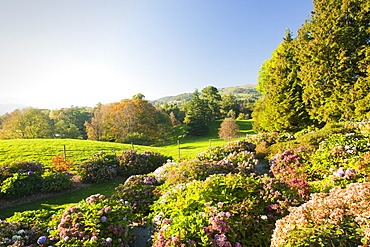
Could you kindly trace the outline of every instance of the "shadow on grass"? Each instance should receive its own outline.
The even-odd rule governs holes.
[[[120,184],[125,182],[126,178],[121,178],[121,179],[105,182],[106,183],[93,184],[87,187],[82,188],[64,193],[44,198],[38,199],[34,201],[25,203],[18,205],[5,208],[1,209],[0,215],[0,219],[4,220],[6,218],[12,216],[16,212],[20,212],[24,211],[42,209],[53,210],[57,210],[65,208],[73,204],[76,204],[81,201],[94,194],[101,194],[106,196],[106,197],[110,196],[115,192],[115,188]]]

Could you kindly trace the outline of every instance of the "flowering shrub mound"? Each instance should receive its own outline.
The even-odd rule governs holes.
[[[348,185],[345,190],[338,187],[331,190],[329,194],[323,193],[312,194],[312,199],[301,206],[290,209],[290,214],[276,222],[276,228],[273,233],[271,246],[275,247],[282,246],[368,246],[370,239],[370,183],[356,183]]]
[[[52,173],[47,175],[43,176],[42,186],[41,191],[46,192],[57,191],[55,192],[63,191],[67,189],[72,188],[74,185],[71,179],[72,174],[71,174]]]
[[[153,212],[151,216],[156,227],[156,231],[153,240],[153,246],[168,246],[172,245],[181,246],[221,246],[268,246],[275,221],[288,213],[287,207],[301,204],[302,199],[297,190],[293,190],[277,180],[266,177],[258,177],[241,174],[229,174],[227,175],[212,175],[204,181],[194,181],[187,184],[180,184],[165,192],[152,206]]]
[[[285,150],[285,151],[275,156],[270,162],[271,166],[270,167],[270,171],[274,177],[285,183],[289,186],[298,189],[298,192],[303,195],[309,195],[310,191],[310,185],[306,182],[305,165],[304,163],[305,161],[300,155],[296,154],[291,150]]]
[[[153,193],[157,185],[160,185],[153,176],[147,175],[133,175],[127,179],[123,185],[122,184],[115,188],[116,192],[113,196],[114,199],[121,201],[123,201],[132,208],[135,215],[135,220],[138,221],[148,215],[150,211],[150,207],[157,198],[157,196]]]
[[[227,156],[232,153],[238,153],[244,151],[248,151],[252,152],[255,150],[256,146],[255,144],[251,143],[246,140],[238,140],[240,141],[230,142],[226,145],[214,147],[208,149],[204,152],[200,153],[197,157],[198,160],[207,162],[220,161],[224,159]]]
[[[128,175],[126,176],[135,175],[146,174],[152,172],[157,168],[166,163],[167,158],[157,153],[152,152],[148,151],[138,154],[136,150],[130,150],[128,151],[124,151],[118,156],[116,158],[118,162],[118,171],[117,171],[119,175]]]
[[[312,181],[324,179],[325,175],[333,174],[330,169],[336,169],[341,168],[345,170],[350,169],[355,169],[361,173],[358,166],[360,157],[366,152],[370,151],[369,137],[365,135],[361,135],[353,133],[346,134],[335,134],[331,136],[326,140],[320,143],[320,147],[314,152],[310,155],[310,165],[307,171],[308,179]]]
[[[107,199],[102,195],[97,194],[89,197],[84,201],[82,201],[76,206],[71,206],[60,215],[57,215],[53,220],[54,229],[49,231],[50,235],[48,238],[51,242],[56,242],[56,246],[127,246],[130,240],[131,232],[129,225],[133,218],[133,214],[130,207],[122,203],[118,203],[114,200]]]
[[[0,221],[0,246],[39,246],[46,241],[46,237],[42,235],[43,233],[32,227],[31,227],[26,223],[15,223],[3,221]]]
[[[173,162],[157,169],[152,173],[156,178],[167,186],[175,185],[181,183],[186,183],[195,180],[205,180],[209,176],[213,174],[219,174],[236,173],[237,171],[232,164],[228,163],[220,162],[211,162],[189,161],[178,163]]]
[[[36,193],[36,192],[41,190],[42,186],[42,179],[41,175],[34,173],[31,172],[27,173],[15,173],[11,176],[4,180],[1,184],[0,191],[2,196],[6,198],[18,198],[26,195],[30,195]]]
[[[93,155],[93,157],[82,162],[79,166],[78,170],[83,182],[92,183],[97,183],[112,180],[117,174],[117,169],[118,163],[116,159],[116,155],[114,151],[108,153],[103,151]]]

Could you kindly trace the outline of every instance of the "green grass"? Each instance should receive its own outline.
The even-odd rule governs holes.
[[[120,180],[109,181],[104,183],[94,184],[87,187],[82,188],[64,193],[58,194],[45,198],[38,199],[34,201],[10,207],[4,208],[0,210],[0,219],[4,220],[6,218],[12,216],[16,212],[20,212],[30,210],[44,209],[53,210],[58,210],[69,206],[77,203],[85,199],[91,195],[96,194],[100,194],[104,195],[108,197],[114,193],[116,187],[120,184],[124,183],[126,179],[118,179]]]
[[[131,149],[131,145],[125,144],[84,140],[66,139],[17,139],[15,140],[0,140],[0,166],[15,161],[37,161],[47,165],[51,163],[51,159],[56,155],[63,155],[63,146],[66,145],[67,158],[73,158],[76,164],[90,157],[97,152],[115,150],[117,153],[122,151]],[[99,184],[95,184],[87,187],[27,203],[11,207],[5,208],[0,210],[0,220],[10,216],[15,212],[39,209],[56,209],[63,208],[71,204],[75,204],[93,194],[102,194],[106,196],[112,195],[119,184],[124,182],[124,180],[117,180]],[[134,149],[139,152],[150,151],[162,153],[162,155],[171,156],[177,161],[179,157],[178,140],[180,148],[180,159],[193,159],[201,152],[205,151],[209,146],[220,146],[229,142],[218,138],[218,129],[222,121],[217,121],[211,125],[209,135],[205,137],[193,138],[195,137],[186,137],[156,146],[146,146],[134,145]],[[255,134],[252,130],[252,120],[242,120],[237,122],[240,127],[241,137],[236,139],[244,139],[246,134]]]
[[[15,161],[35,161],[47,165],[51,164],[52,158],[57,155],[63,155],[64,145],[66,148],[67,159],[73,159],[77,164],[89,158],[94,154],[101,151],[109,151],[114,150],[118,153],[132,148],[131,144],[126,144],[107,142],[102,142],[86,140],[66,139],[13,139],[11,140],[0,140],[0,166],[8,164]],[[202,152],[210,146],[218,146],[226,144],[228,141],[222,140],[218,138],[218,129],[222,121],[216,121],[211,125],[209,135],[205,137],[187,137],[154,146],[148,146],[134,145],[134,149],[140,152],[149,151],[158,152],[163,155],[172,157],[177,161],[179,157],[179,152],[178,147],[180,147],[180,159],[193,159],[198,153]],[[252,120],[242,120],[237,122],[241,130],[241,139],[245,137],[245,134],[255,133],[251,130],[252,126]]]

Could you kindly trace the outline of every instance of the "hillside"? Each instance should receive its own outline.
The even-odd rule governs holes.
[[[241,86],[228,87],[222,88],[218,88],[220,94],[223,95],[228,95],[230,94],[235,96],[238,100],[247,99],[257,99],[260,95],[260,94],[257,90],[257,85],[247,85]],[[193,96],[193,93],[185,93],[174,96],[168,96],[160,98],[150,102],[154,105],[159,104],[159,105],[168,104],[176,104],[181,105],[186,102],[191,100]]]

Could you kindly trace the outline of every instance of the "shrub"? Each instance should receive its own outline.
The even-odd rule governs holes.
[[[301,195],[309,195],[310,191],[310,185],[306,182],[305,165],[304,163],[305,161],[300,155],[295,153],[291,150],[285,150],[285,151],[277,155],[270,161],[271,165],[270,170],[274,177],[291,187],[296,188]],[[300,153],[298,149],[298,153]]]
[[[0,246],[38,246],[45,242],[45,236],[43,236],[43,233],[31,227],[26,223],[15,223],[3,221],[0,221]]]
[[[35,193],[41,189],[42,185],[42,177],[38,174],[31,172],[27,173],[16,173],[4,180],[1,184],[1,188],[0,192],[2,193],[4,197],[9,198],[18,198],[26,195],[30,195]]]
[[[74,166],[74,164],[73,160],[68,160],[70,161],[65,160],[63,156],[54,156],[52,160],[52,165],[50,166],[50,170],[55,173],[69,173]]]
[[[349,184],[345,190],[337,187],[331,190],[329,194],[321,193],[313,194],[311,200],[304,204],[295,208],[291,208],[289,215],[277,221],[275,229],[272,238],[272,247],[287,246],[367,246],[370,240],[370,216],[369,212],[370,202],[370,183]]]
[[[124,176],[136,175],[147,174],[154,171],[154,170],[162,165],[166,162],[166,158],[158,153],[147,151],[140,154],[135,150],[131,150],[127,151],[123,151],[116,159],[118,162],[118,170],[117,168],[118,175],[126,175]]]
[[[43,183],[41,191],[46,192],[51,192],[55,191],[56,192],[65,190],[70,188],[74,186],[73,182],[71,181],[72,175],[73,174],[67,174],[53,173],[42,177],[44,178],[43,179]]]
[[[302,200],[297,191],[291,189],[284,184],[275,179],[250,176],[239,174],[229,174],[227,175],[212,175],[204,181],[195,181],[185,184],[180,184],[165,193],[152,205],[153,213],[151,217],[156,227],[153,242],[153,246],[187,245],[194,246],[236,246],[269,246],[271,235],[276,220],[287,214],[287,207],[301,204]]]
[[[6,219],[7,222],[16,223],[24,223],[35,230],[36,229],[40,232],[44,233],[44,235],[48,235],[46,234],[49,228],[48,224],[51,218],[55,213],[55,211],[51,210],[39,209],[41,210],[35,210],[19,212],[15,212],[12,216]]]
[[[102,151],[102,152],[94,154],[93,157],[82,162],[79,166],[78,171],[81,176],[83,182],[92,183],[97,183],[112,180],[117,174],[117,167],[118,163],[116,159],[116,155],[113,151],[109,153]]]
[[[40,174],[43,173],[44,168],[43,164],[34,162],[33,161],[25,162],[19,162],[17,161],[13,163],[6,167],[5,168],[8,172],[13,174],[16,173],[25,173],[29,172],[38,173]]]
[[[368,137],[363,135],[358,135],[354,133],[344,134],[336,134],[332,135],[326,140],[321,143],[319,149],[312,153],[309,160],[311,165],[307,167],[307,171],[308,179],[312,181],[317,180],[323,179],[325,175],[329,175],[331,173],[330,169],[337,169],[342,167],[344,169],[354,169],[359,170],[358,163],[359,165],[359,159],[365,152],[369,151]]]
[[[224,162],[212,162],[190,161],[185,162],[177,163],[172,162],[171,165],[165,165],[165,172],[162,172],[159,178],[157,174],[164,169],[161,167],[157,170],[152,174],[167,186],[174,185],[181,183],[186,183],[195,180],[204,180],[208,177],[213,174],[226,174],[231,172],[233,173],[237,172],[237,171],[232,164]]]
[[[211,162],[216,161],[220,161],[230,154],[235,152],[237,153],[243,151],[248,151],[252,152],[255,150],[256,146],[255,144],[251,143],[246,140],[241,140],[243,141],[237,140],[239,141],[230,142],[226,145],[213,147],[208,149],[204,152],[198,154],[197,159],[200,161]]]
[[[105,199],[103,195],[96,194],[98,195],[93,195],[82,201],[76,206],[71,206],[60,215],[55,216],[52,223],[55,227],[50,232],[49,239],[55,242],[57,246],[128,246],[131,235],[131,229],[129,225],[133,218],[131,208],[121,203],[118,203],[114,200]]]
[[[122,184],[115,188],[116,192],[112,197],[117,200],[126,202],[126,204],[130,206],[135,214],[135,220],[140,221],[149,214],[150,210],[149,205],[150,207],[157,198],[157,196],[153,193],[157,185],[160,185],[153,176],[147,175],[133,175],[127,179],[123,185]]]

